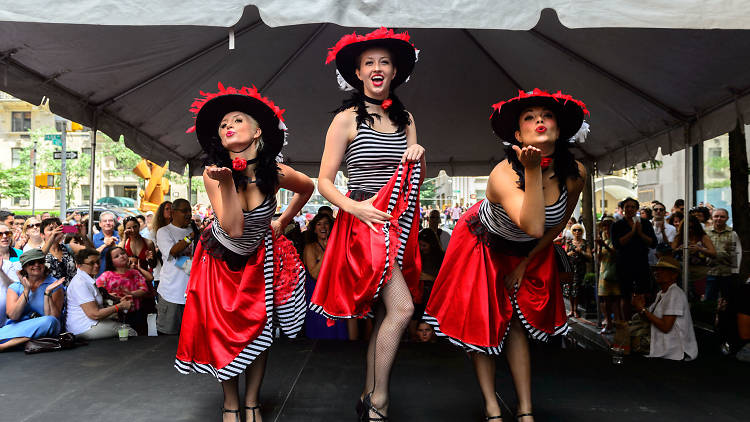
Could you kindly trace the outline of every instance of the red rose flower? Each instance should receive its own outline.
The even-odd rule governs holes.
[[[247,166],[247,160],[244,159],[240,157],[236,157],[236,158],[232,160],[232,168],[236,171],[243,171]]]
[[[385,110],[387,110],[392,104],[392,100],[389,98],[382,102],[381,107]]]
[[[552,163],[553,159],[548,157],[543,157],[541,160],[541,167],[543,170],[549,167],[550,164]]]

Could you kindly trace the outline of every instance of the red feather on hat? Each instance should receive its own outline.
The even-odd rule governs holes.
[[[285,109],[282,109],[275,105],[268,97],[264,97],[260,94],[255,86],[249,87],[243,87],[239,89],[229,86],[225,88],[221,82],[218,82],[218,87],[219,91],[215,93],[201,91],[199,92],[202,97],[196,98],[188,110],[194,114],[193,119],[194,119],[203,106],[209,101],[214,98],[225,95],[245,95],[256,99],[262,102],[269,107],[282,122],[284,121],[283,116]],[[195,131],[195,124],[186,130],[186,133],[191,133]]]

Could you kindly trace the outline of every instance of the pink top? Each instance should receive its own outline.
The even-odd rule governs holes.
[[[145,278],[138,270],[131,269],[122,274],[112,271],[106,271],[97,278],[96,283],[96,287],[103,287],[111,294],[115,296],[122,296],[126,290],[132,292],[139,290],[148,291],[148,287]],[[140,309],[140,298],[133,298],[133,304],[134,310]]]

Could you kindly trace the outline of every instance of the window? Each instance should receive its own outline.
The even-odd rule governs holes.
[[[86,154],[90,156],[91,154],[91,148],[89,147],[83,147],[81,151],[82,155],[84,155]]]
[[[82,184],[81,186],[80,184],[82,202],[87,203],[90,201],[90,185],[84,184]]]
[[[12,132],[25,132],[31,129],[31,112],[12,112]]]
[[[21,164],[21,155],[23,151],[23,148],[11,148],[12,159],[11,163],[11,167],[14,168],[19,167]]]

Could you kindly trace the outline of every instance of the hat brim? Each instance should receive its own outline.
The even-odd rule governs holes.
[[[682,271],[681,270],[680,268],[669,265],[661,265],[657,263],[658,264],[652,265],[649,267],[653,270],[658,269],[664,269],[673,271],[678,272]]]
[[[237,94],[229,94],[216,97],[205,103],[197,114],[195,122],[195,129],[198,140],[204,150],[211,148],[216,142],[220,143],[218,132],[219,124],[228,112],[239,111],[247,114],[257,121],[262,133],[264,146],[271,155],[277,155],[283,147],[284,131],[279,128],[279,119],[271,108],[261,101],[249,96]]]
[[[340,50],[336,55],[336,66],[339,72],[346,82],[353,87],[361,92],[363,91],[363,82],[357,77],[356,73],[359,58],[364,51],[373,48],[385,48],[393,54],[396,70],[396,75],[391,83],[391,90],[405,82],[412,72],[414,68],[417,58],[414,46],[401,39],[385,39],[377,39],[362,41],[347,45]]]
[[[491,119],[491,125],[493,130],[503,141],[516,144],[515,132],[520,129],[518,121],[521,114],[526,108],[540,106],[548,108],[555,113],[559,130],[559,139],[567,140],[576,134],[581,127],[584,119],[584,109],[574,101],[566,101],[547,96],[533,96],[505,102],[499,110],[494,110]]]

